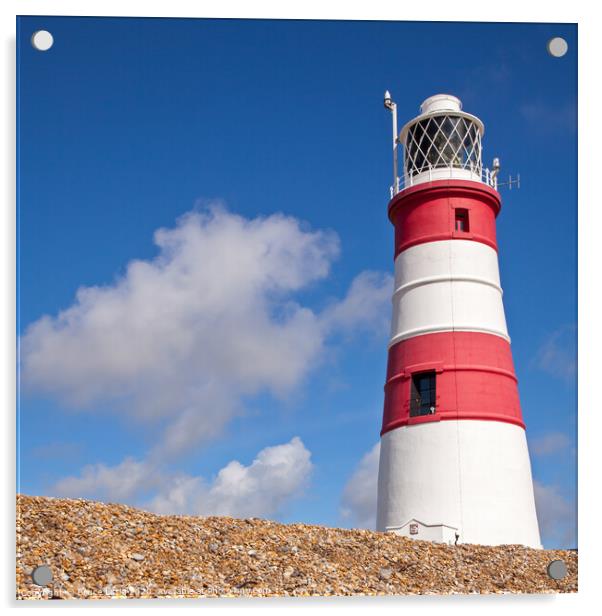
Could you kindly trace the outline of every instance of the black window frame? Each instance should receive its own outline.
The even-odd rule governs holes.
[[[412,374],[410,381],[410,417],[416,417],[434,414],[436,411],[436,370],[426,370],[418,372]]]

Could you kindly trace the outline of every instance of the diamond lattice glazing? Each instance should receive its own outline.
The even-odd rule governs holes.
[[[426,118],[411,126],[408,131],[405,143],[405,169],[407,175],[412,176],[436,168],[457,168],[469,170],[480,175],[482,170],[481,147],[481,136],[478,126],[471,120],[462,116],[454,115],[439,115]]]

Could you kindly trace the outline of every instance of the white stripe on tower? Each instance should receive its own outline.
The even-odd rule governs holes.
[[[483,332],[494,334],[509,340],[504,312],[496,251],[485,244],[468,240],[444,240],[415,245],[401,252],[395,260],[395,285],[390,345],[416,335],[453,330]]]
[[[381,455],[378,488],[380,500],[378,510],[377,529],[383,531],[398,531],[408,536],[407,522],[414,519],[432,527],[444,526],[457,530],[461,542],[494,545],[513,543],[541,549],[538,527],[534,509],[530,462],[528,453],[525,430],[519,426],[503,422],[471,420],[450,420],[401,427],[384,433],[381,439]],[[438,540],[454,540],[454,532],[437,536]],[[418,539],[430,539],[421,527]]]

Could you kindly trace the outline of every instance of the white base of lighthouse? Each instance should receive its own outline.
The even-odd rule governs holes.
[[[534,497],[530,463],[525,432],[521,427],[507,422],[470,420],[447,420],[399,427],[382,435],[378,484],[377,530],[395,532],[418,539],[454,542],[456,531],[459,536],[458,543],[472,543],[488,545],[518,544],[541,549]]]

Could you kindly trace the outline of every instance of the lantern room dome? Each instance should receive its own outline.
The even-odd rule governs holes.
[[[462,104],[459,98],[449,94],[437,94],[428,98],[421,104],[420,108],[421,114],[431,113],[437,111],[462,111]]]

